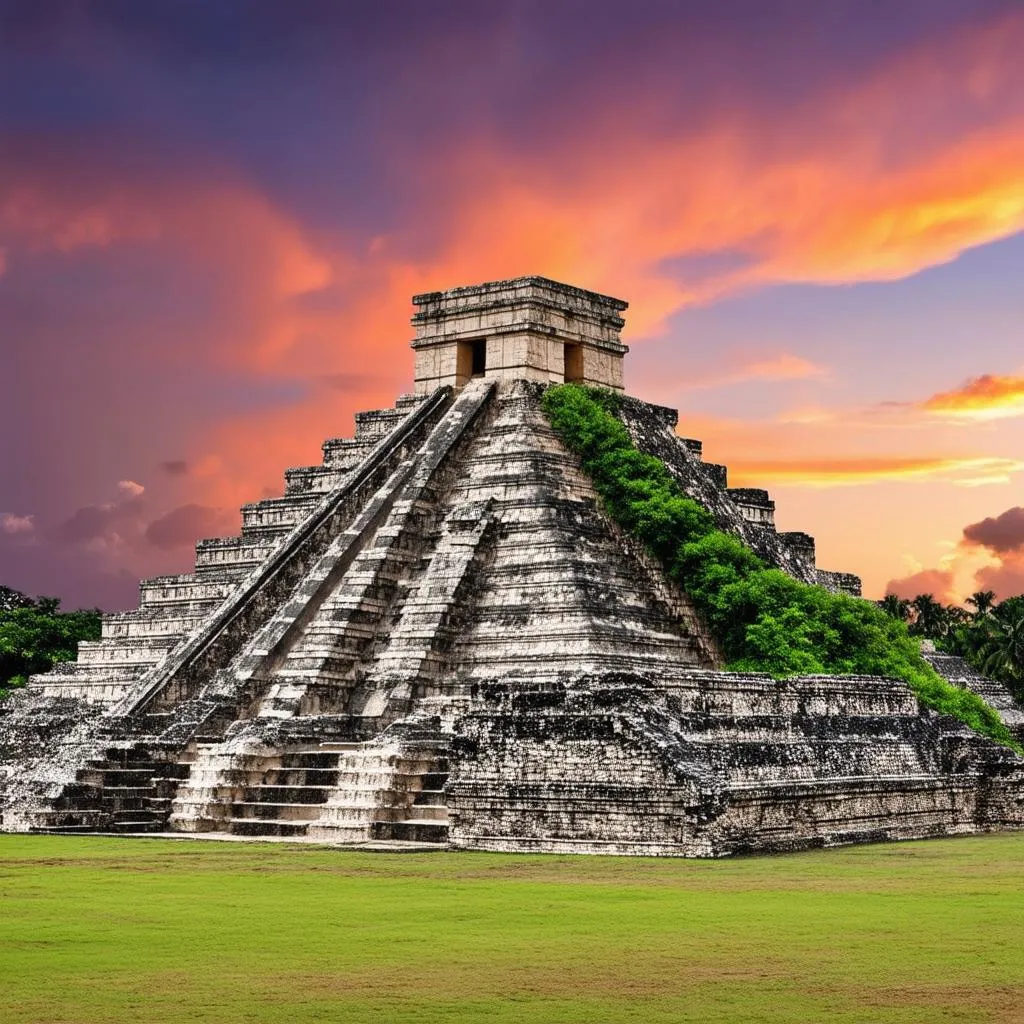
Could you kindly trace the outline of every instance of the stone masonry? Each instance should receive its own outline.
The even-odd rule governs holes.
[[[1021,827],[1024,761],[920,706],[904,684],[891,680],[820,676],[787,680],[728,673],[686,595],[647,553],[604,514],[590,482],[550,428],[539,405],[544,386],[567,379],[622,389],[624,302],[534,276],[416,296],[415,391],[387,409],[357,414],[355,437],[325,441],[322,465],[287,470],[285,494],[243,507],[240,536],[199,541],[193,573],[143,581],[137,610],[104,616],[103,637],[0,706],[0,827],[6,830],[227,833],[352,843],[405,842],[470,849],[547,850],[700,856]],[[817,568],[813,537],[775,530],[773,501],[763,489],[728,488],[726,468],[703,462],[701,443],[676,434],[677,413],[624,396],[621,413],[638,447],[662,459],[683,488],[762,557],[802,580],[859,594],[858,578]],[[988,697],[1015,730],[1024,716],[993,684],[935,656],[936,668]]]

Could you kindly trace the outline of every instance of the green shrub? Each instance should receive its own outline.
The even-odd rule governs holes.
[[[998,714],[973,692],[950,685],[921,656],[917,641],[908,634],[906,626],[873,603],[802,582],[768,565],[734,536],[717,529],[712,516],[703,506],[685,495],[662,461],[636,449],[624,424],[616,416],[618,398],[610,392],[570,385],[548,388],[542,407],[559,436],[580,458],[609,514],[641,541],[663,562],[669,574],[684,588],[712,632],[729,670],[767,672],[776,677],[812,673],[875,675],[905,680],[924,705],[962,720],[982,734],[1020,751]]]
[[[47,671],[60,661],[74,660],[79,640],[98,640],[101,632],[101,617],[98,610],[59,611],[60,600],[53,598],[41,598],[34,600],[7,587],[0,587],[0,700],[12,691],[24,686],[29,675]]]

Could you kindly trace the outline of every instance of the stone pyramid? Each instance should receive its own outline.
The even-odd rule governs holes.
[[[425,843],[467,848],[702,855],[1017,827],[1024,821],[1024,762],[955,722],[922,710],[905,684],[877,678],[819,677],[784,680],[726,672],[684,591],[668,580],[655,560],[604,514],[589,479],[552,431],[540,407],[544,386],[569,380],[622,390],[621,300],[531,277],[415,296],[415,391],[388,409],[357,414],[355,437],[324,442],[323,465],[287,470],[285,494],[243,507],[241,536],[199,541],[194,573],[143,581],[139,609],[104,616],[102,640],[81,645],[78,659],[36,678],[0,711],[0,827],[9,830],[220,833],[356,843]],[[728,489],[726,468],[702,462],[700,443],[677,436],[675,411],[623,397],[622,414],[638,446],[663,460],[687,492],[766,559],[803,580],[859,594],[857,577],[817,569],[811,536],[774,530],[774,505],[762,489]],[[997,685],[962,675],[962,686]]]

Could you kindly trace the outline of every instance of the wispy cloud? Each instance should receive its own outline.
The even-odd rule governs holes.
[[[0,513],[0,533],[27,537],[33,534],[35,530],[35,524],[33,515],[18,515],[10,513]]]
[[[754,483],[814,487],[820,488],[869,484],[888,481],[905,482],[942,481],[966,487],[1009,483],[1013,475],[1024,470],[1024,461],[997,457],[951,458],[925,457],[873,456],[865,457],[746,461],[738,460],[730,465],[730,475],[739,483]]]
[[[1024,376],[1001,376],[986,374],[968,380],[957,388],[938,393],[920,403],[917,407],[927,413],[956,420],[983,421],[1024,416]]]

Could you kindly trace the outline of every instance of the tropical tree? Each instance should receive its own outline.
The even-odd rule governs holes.
[[[946,634],[949,625],[947,612],[944,606],[930,594],[920,594],[910,602],[914,615],[914,619],[910,629],[912,633],[938,640]]]
[[[981,672],[1007,683],[1014,691],[1019,700],[1024,696],[1024,602],[1019,598],[1002,603],[985,621],[985,635],[978,650],[978,661]]]
[[[944,613],[946,621],[946,631],[969,623],[973,618],[967,610],[957,605],[952,605],[944,607]]]
[[[982,618],[991,612],[995,604],[995,592],[991,590],[976,591],[966,599],[966,603],[970,605],[974,608],[974,618]]]
[[[100,613],[97,609],[61,612],[59,598],[32,599],[11,591],[24,600],[10,599],[8,607],[0,607],[0,698],[9,690],[23,685],[30,674],[48,671],[57,661],[74,660],[79,641],[100,639]]]
[[[906,599],[901,598],[894,594],[886,594],[884,598],[878,603],[882,610],[892,617],[900,621],[907,622],[910,617],[910,601]]]
[[[30,607],[34,603],[32,599],[23,593],[6,586],[0,585],[0,612],[9,611],[18,608]]]

